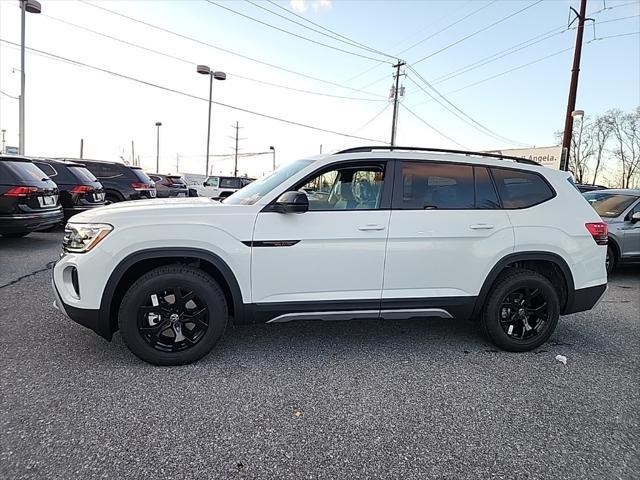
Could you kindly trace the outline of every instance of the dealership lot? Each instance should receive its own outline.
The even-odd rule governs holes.
[[[474,324],[438,319],[374,322],[308,322],[230,328],[220,345],[199,363],[183,367],[155,367],[141,362],[128,351],[117,334],[111,344],[63,317],[54,308],[48,268],[58,256],[61,232],[34,234],[22,239],[0,239],[0,323],[2,327],[0,371],[0,478],[475,478],[637,478],[639,473],[640,415],[638,372],[640,368],[640,267],[622,268],[612,276],[605,298],[595,310],[562,318],[552,340],[536,351],[522,354],[500,352],[483,340]],[[555,360],[557,353],[568,357],[566,366]]]

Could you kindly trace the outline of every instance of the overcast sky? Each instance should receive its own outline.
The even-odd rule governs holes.
[[[351,1],[307,0],[267,2],[218,2],[238,14],[204,1],[42,1],[42,15],[27,14],[27,47],[199,97],[208,98],[208,78],[195,72],[198,62],[228,73],[227,81],[214,83],[214,100],[235,107],[368,139],[355,139],[295,126],[213,104],[212,155],[229,155],[233,150],[234,124],[239,121],[242,153],[267,151],[274,145],[278,163],[318,153],[321,143],[325,152],[345,147],[389,141],[392,110],[388,98],[393,72],[389,55],[403,59],[419,73],[406,69],[404,105],[427,123],[400,109],[397,144],[477,149],[511,148],[521,144],[552,145],[554,131],[563,127],[575,31],[566,29],[569,6],[578,7],[578,1]],[[132,140],[146,170],[155,170],[156,122],[160,120],[160,171],[175,172],[177,154],[182,172],[204,173],[207,117],[207,100],[200,100],[28,50],[26,60],[26,154],[78,157],[80,139],[84,138],[85,158],[130,160]],[[586,28],[577,107],[593,115],[614,107],[628,110],[640,105],[640,1],[589,0],[588,11],[597,23]],[[0,127],[6,130],[7,145],[18,146],[18,105],[20,56],[16,46],[20,41],[20,13],[18,0],[0,0]],[[239,172],[257,176],[270,169],[271,156],[241,158]],[[113,14],[90,4],[106,8],[200,41],[196,42]],[[487,57],[520,44],[526,47],[466,72]],[[213,156],[213,172],[229,174],[234,162]],[[339,33],[348,44],[301,27],[264,9],[335,37],[320,27]],[[454,105],[430,100],[424,78]],[[335,48],[320,45],[256,22],[252,18]],[[222,49],[283,68],[277,69],[221,50]],[[315,93],[301,92],[255,82],[261,81]],[[154,53],[121,41],[163,53]],[[317,23],[318,27],[288,12]]]

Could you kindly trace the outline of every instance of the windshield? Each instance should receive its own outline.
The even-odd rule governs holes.
[[[633,195],[595,192],[588,192],[583,195],[600,216],[610,218],[617,217],[623,213],[638,197]]]
[[[142,182],[146,183],[153,186],[155,183],[141,168],[137,168],[133,167],[131,169],[134,173],[137,178]]]
[[[93,183],[98,181],[93,174],[89,170],[84,167],[74,166],[69,166],[69,169],[75,177],[77,179],[81,181],[89,182]]]
[[[245,205],[252,205],[281,184],[286,180],[300,171],[307,166],[314,162],[312,160],[298,160],[280,167],[269,175],[253,182],[223,200],[224,204]]]

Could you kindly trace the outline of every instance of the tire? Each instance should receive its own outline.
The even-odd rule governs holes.
[[[616,251],[609,245],[607,248],[606,259],[605,263],[607,275],[610,275],[613,271],[617,263],[617,258]]]
[[[117,195],[111,193],[107,193],[105,196],[105,204],[111,204],[116,203],[122,201],[122,199]]]
[[[228,321],[228,311],[225,297],[220,287],[214,279],[201,270],[188,266],[175,264],[156,268],[144,274],[129,288],[122,301],[118,315],[119,328],[124,342],[131,351],[142,360],[157,365],[181,365],[194,362],[209,353],[223,335]],[[192,323],[188,318],[197,318]],[[205,314],[199,313],[204,308]],[[175,341],[182,337],[183,341]]]
[[[10,238],[21,238],[30,234],[32,232],[19,232],[15,233],[6,233],[2,234],[3,237]]]
[[[516,269],[501,276],[494,285],[485,303],[482,314],[481,323],[483,330],[488,339],[497,346],[507,351],[518,352],[530,351],[545,343],[555,330],[560,314],[560,304],[558,296],[552,283],[544,276],[536,272],[523,269]],[[531,329],[527,330],[528,325]]]

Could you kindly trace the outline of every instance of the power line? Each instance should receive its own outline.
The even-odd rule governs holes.
[[[187,40],[221,51],[228,54],[232,55],[279,70],[302,77],[337,87],[360,93],[364,93],[373,96],[384,98],[384,96],[377,94],[350,87],[334,82],[286,68],[238,53],[198,39],[193,37],[176,32],[168,29],[122,13],[102,6],[93,4],[85,0],[76,0],[86,5],[146,26],[178,37]]]
[[[197,65],[197,62],[173,55],[135,43],[80,25],[68,21],[60,18],[45,14],[41,14],[42,16],[85,31],[149,52],[177,61],[193,66]],[[227,72],[230,75],[241,79],[279,88],[295,91],[302,93],[330,97],[342,99],[381,102],[385,102],[387,99],[374,99],[336,95],[327,93],[301,89],[285,85],[270,82],[263,80],[256,79],[238,74]]]
[[[415,65],[444,51],[467,40],[472,37],[489,29],[521,13],[541,3],[543,0],[537,0],[537,1],[517,11],[512,13],[507,16],[500,19],[485,27],[470,34],[431,53],[427,55],[412,63],[414,65]]]
[[[17,100],[20,98],[18,96],[14,96],[7,93],[1,90],[0,89],[0,93],[12,99]]]
[[[309,42],[354,56],[378,62],[380,59],[350,51],[315,40],[306,37],[263,21],[256,18],[210,0],[204,0],[208,3],[215,6],[255,22],[281,32]]]
[[[50,58],[61,61],[84,67],[105,73],[166,91],[199,100],[209,102],[207,98],[201,97],[182,91],[143,80],[120,73],[64,57],[48,52],[29,47],[24,47],[30,51],[35,52]],[[235,110],[288,124],[332,134],[345,137],[385,144],[386,142],[380,140],[367,138],[339,132],[310,125],[299,122],[278,117],[223,103],[214,100],[210,103]],[[0,38],[0,42],[19,47],[19,44]]]
[[[450,24],[445,27],[413,44],[409,47],[403,50],[399,54],[404,53],[413,48],[421,44],[439,34],[445,31],[461,22],[487,8],[497,2],[497,0],[494,0],[473,11],[454,22]]]
[[[370,119],[364,124],[358,128],[353,132],[354,135],[366,127],[374,121],[380,116],[388,109],[391,104],[387,103],[382,110],[381,110],[377,113]]]
[[[285,8],[271,0],[266,0],[273,5],[283,10],[289,14],[293,15],[325,31],[325,32],[312,28],[299,22],[271,10],[251,0],[245,0],[246,2],[251,4],[280,18],[314,32],[332,39],[346,44],[352,46],[393,59],[393,57],[379,50],[370,47],[364,44],[351,39],[350,38],[326,28],[321,25],[314,22]],[[324,32],[332,33],[330,35]]]
[[[475,86],[505,75],[556,56],[571,50],[573,50],[573,46],[557,51],[542,57],[517,66],[507,70],[472,83],[445,93],[444,95],[450,95]],[[586,45],[594,42],[613,38],[631,36],[640,34],[640,30],[636,32],[631,32],[620,34],[601,37],[585,42]],[[412,108],[428,103],[434,99],[432,99],[413,105]]]
[[[400,105],[409,113],[432,130],[439,134],[441,136],[447,139],[456,145],[457,145],[466,150],[470,149],[469,148],[461,144],[452,138],[448,136],[433,126],[402,103]]]

